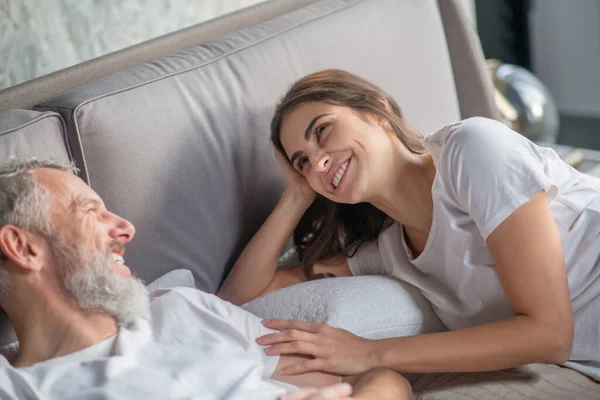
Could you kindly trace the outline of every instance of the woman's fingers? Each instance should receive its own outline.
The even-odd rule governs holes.
[[[296,341],[302,341],[312,343],[316,342],[316,338],[317,339],[315,334],[302,331],[300,330],[293,329],[284,331],[265,335],[256,339],[257,343],[265,346],[280,343]]]
[[[323,328],[323,324],[320,324],[303,321],[295,320],[285,320],[273,319],[271,320],[263,320],[262,323],[265,326],[271,329],[280,330],[289,330],[293,329],[312,333],[316,333],[320,332]]]
[[[277,344],[267,348],[264,350],[267,355],[271,355],[294,354],[306,355],[314,357],[320,357],[323,355],[320,347],[312,343],[308,343],[303,341],[294,341],[290,342]]]
[[[327,362],[322,359],[312,359],[303,361],[293,364],[287,366],[278,372],[281,375],[291,376],[296,375],[302,374],[310,372],[315,372],[319,371],[326,372]]]

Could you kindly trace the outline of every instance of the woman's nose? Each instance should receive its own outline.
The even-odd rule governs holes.
[[[320,152],[317,156],[316,162],[315,164],[315,168],[318,172],[322,172],[327,171],[330,166],[331,159],[328,153],[324,152]]]

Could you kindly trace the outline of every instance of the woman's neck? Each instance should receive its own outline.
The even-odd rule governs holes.
[[[418,155],[412,154],[404,155],[395,158],[403,161],[392,168],[391,176],[386,179],[387,183],[380,188],[377,195],[369,202],[392,218],[403,225],[409,237],[411,242],[415,242],[415,246],[417,250],[426,242],[432,223],[433,211],[432,188],[436,173],[434,162],[429,153]]]

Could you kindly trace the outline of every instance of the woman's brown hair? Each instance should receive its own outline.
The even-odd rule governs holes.
[[[368,114],[380,117],[387,122],[385,128],[396,136],[410,152],[421,155],[425,151],[421,136],[407,127],[403,119],[401,109],[394,100],[377,86],[349,72],[331,69],[314,73],[304,77],[294,83],[277,106],[271,122],[271,139],[276,149],[285,155],[280,135],[282,119],[300,105],[311,102],[322,102],[334,105],[348,107],[363,115]],[[323,260],[342,254],[351,258],[363,243],[376,239],[379,234],[388,224],[389,219],[387,215],[369,203],[343,204],[333,202],[318,194],[295,229],[293,237],[295,246],[302,261],[305,273],[309,279],[316,279],[328,276],[314,273],[313,266],[316,261]]]

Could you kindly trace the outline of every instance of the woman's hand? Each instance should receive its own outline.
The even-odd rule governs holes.
[[[359,337],[345,330],[331,327],[325,324],[320,324],[291,320],[271,320],[262,322],[266,327],[282,331],[258,337],[257,342],[267,347],[264,352],[269,355],[290,354],[300,354],[314,357],[314,359],[303,361],[287,367],[279,372],[283,375],[295,375],[315,371],[344,375],[354,375],[362,373],[379,366],[374,347],[374,341]]]
[[[290,392],[278,398],[278,400],[351,400],[352,389],[351,385],[347,383],[341,383],[321,388],[305,388]]]
[[[288,184],[284,195],[288,193],[294,197],[303,200],[306,204],[310,205],[314,199],[316,195],[315,191],[310,186],[305,177],[296,170],[293,167],[284,155],[275,149],[274,153],[283,171]]]

